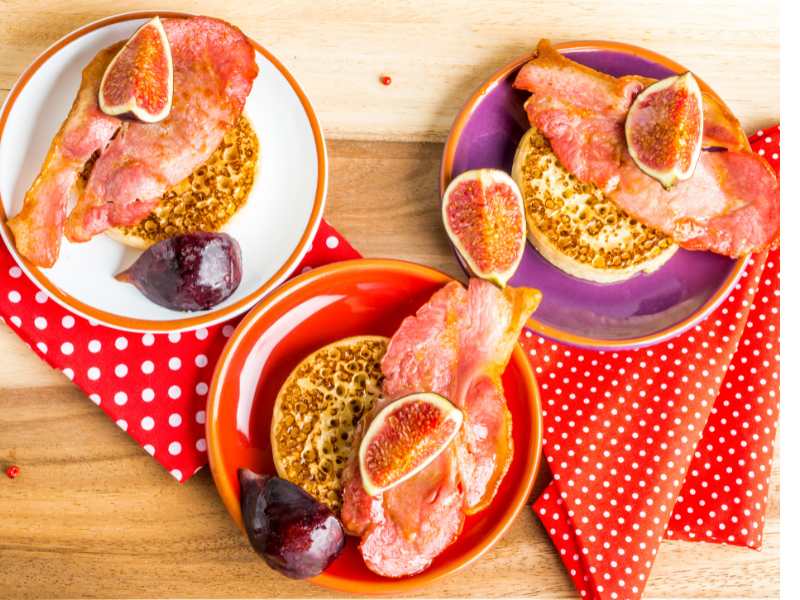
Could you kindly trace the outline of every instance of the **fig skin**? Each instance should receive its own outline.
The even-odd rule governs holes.
[[[338,557],[345,545],[345,534],[342,524],[327,506],[319,502],[297,485],[276,476],[260,475],[247,469],[238,470],[242,516],[248,538],[253,548],[269,566],[286,576],[295,579],[303,579],[319,575]]]
[[[224,233],[197,232],[172,237],[157,243],[149,248],[126,270],[116,275],[116,279],[132,284],[152,302],[174,310],[187,311],[207,310],[228,298],[238,287],[242,278],[241,249],[235,239]]]

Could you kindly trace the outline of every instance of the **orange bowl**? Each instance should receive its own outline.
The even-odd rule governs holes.
[[[220,495],[233,520],[242,528],[237,469],[248,468],[261,473],[274,473],[269,436],[274,400],[284,380],[304,357],[326,344],[349,336],[370,334],[392,336],[404,318],[415,313],[450,277],[436,270],[404,261],[365,259],[337,263],[310,271],[279,287],[250,312],[233,333],[219,359],[209,393],[206,424],[211,470]],[[359,593],[401,593],[424,585],[467,566],[489,549],[503,534],[527,502],[539,467],[542,443],[542,416],[537,384],[524,351],[517,345],[503,377],[506,400],[513,417],[514,459],[491,506],[466,520],[461,536],[421,574],[392,580],[369,572],[360,555],[357,538],[349,538],[344,551],[324,573],[312,579],[314,583],[336,590]]]

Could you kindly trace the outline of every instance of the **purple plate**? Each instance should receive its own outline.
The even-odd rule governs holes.
[[[573,277],[556,268],[528,244],[518,271],[511,281],[510,285],[536,287],[543,292],[542,304],[528,324],[533,330],[547,337],[579,346],[598,348],[632,348],[653,344],[678,335],[704,318],[721,302],[735,284],[746,263],[746,259],[735,260],[708,252],[694,252],[681,249],[659,270],[651,274],[640,274],[625,282],[610,284],[598,284]],[[498,168],[510,173],[518,141],[530,126],[522,105],[530,94],[511,88],[517,69],[533,56],[527,56],[501,70],[479,89],[457,118],[445,148],[442,169],[441,194],[451,179],[467,170],[479,168]],[[663,57],[636,47],[608,42],[563,43],[555,46],[572,60],[615,76],[635,74],[659,79],[687,69]],[[701,87],[709,90],[701,80]]]

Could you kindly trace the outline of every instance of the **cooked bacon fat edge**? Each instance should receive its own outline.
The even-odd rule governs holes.
[[[777,245],[779,234],[779,184],[775,173],[763,158],[753,153],[737,120],[713,94],[704,91],[704,148],[693,176],[665,191],[659,182],[638,170],[627,150],[624,129],[627,112],[636,95],[655,80],[636,76],[614,77],[579,64],[563,56],[546,40],[541,40],[535,57],[521,68],[514,82],[515,87],[532,93],[525,106],[530,123],[546,136],[560,162],[579,180],[597,185],[621,208],[634,217],[672,237],[685,249],[706,250],[736,258]]]
[[[523,325],[539,303],[540,295],[536,290],[507,288],[503,291],[485,281],[472,279],[467,290],[458,282],[451,282],[435,293],[416,315],[406,318],[392,338],[381,366],[385,376],[384,398],[360,424],[356,434],[356,447],[374,414],[393,401],[414,392],[431,391],[441,394],[463,410],[465,418],[462,430],[448,448],[420,473],[380,495],[372,497],[363,489],[357,459],[351,460],[344,471],[342,520],[349,533],[361,536],[360,550],[368,568],[385,577],[399,577],[417,573],[427,568],[436,556],[455,541],[462,528],[466,515],[480,511],[492,501],[513,457],[512,422],[505,400],[501,379]]]
[[[104,71],[124,42],[101,51],[84,69],[79,90],[68,116],[52,142],[40,172],[25,196],[22,210],[9,222],[18,252],[36,266],[51,267],[58,258],[62,233],[73,242],[84,242],[111,227],[133,225],[148,215],[165,191],[185,178],[217,148],[224,134],[239,117],[258,71],[253,47],[241,31],[223,21],[206,17],[164,18],[162,22],[170,44],[173,60],[173,102],[169,116],[159,123],[146,123],[105,115],[98,106],[98,90]]]

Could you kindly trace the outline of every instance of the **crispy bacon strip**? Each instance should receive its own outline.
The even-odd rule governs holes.
[[[703,100],[704,125],[703,130],[703,147],[708,148],[724,148],[728,150],[747,152],[751,151],[749,141],[739,122],[726,106],[722,104],[716,96],[704,91]]]
[[[174,76],[173,102],[169,117],[158,123],[130,122],[111,143],[95,164],[85,190],[67,221],[65,235],[72,241],[85,241],[112,226],[136,224],[150,212],[166,189],[184,179],[217,148],[224,134],[240,115],[257,70],[252,46],[238,29],[222,21],[203,17],[187,19],[163,19],[163,24],[172,52]]]
[[[456,323],[460,339],[460,348],[455,402],[465,413],[465,424],[461,433],[461,442],[458,446],[459,468],[466,495],[465,510],[468,515],[481,511],[490,504],[513,459],[512,421],[506,403],[501,379],[524,324],[540,303],[541,295],[538,290],[506,287],[501,294],[497,288],[482,280],[472,279],[467,293],[466,308]]]
[[[41,171],[26,194],[22,210],[7,223],[14,236],[17,251],[35,265],[49,267],[55,263],[59,253],[65,215],[73,208],[80,193],[77,185],[79,173],[95,152],[102,151],[120,126],[121,121],[116,117],[108,116],[100,111],[96,100],[101,78],[107,66],[123,43],[119,43],[100,52],[83,70],[81,86],[68,116],[52,142]]]
[[[545,40],[541,40],[535,58],[521,68],[514,83],[515,87],[533,92],[525,106],[530,122],[546,136],[562,164],[580,180],[597,184],[621,208],[638,219],[672,237],[683,247],[695,250],[708,250],[735,257],[764,249],[777,242],[779,227],[779,185],[774,173],[765,161],[751,152],[746,136],[732,114],[712,95],[704,93],[704,146],[716,148],[701,154],[694,176],[666,191],[656,180],[645,175],[636,167],[627,151],[623,128],[628,108],[636,94],[654,80],[632,76],[615,78],[578,64],[562,56]]]
[[[549,140],[554,152],[567,169],[582,181],[591,181],[608,192],[618,184],[618,168],[627,152],[624,137],[624,121],[631,103],[635,97],[647,84],[641,77],[614,77],[594,70],[565,58],[546,40],[541,40],[537,50],[537,57],[522,67],[515,80],[514,86],[534,93],[524,104],[530,120]]]
[[[771,235],[777,238],[780,219],[777,177],[763,158],[751,152],[721,151],[703,153],[692,178],[668,191],[657,185],[628,158],[621,168],[620,187],[610,194],[615,203],[625,211],[651,226],[668,229],[673,238],[684,248],[692,250],[711,250],[732,257],[742,256],[769,246]],[[762,224],[770,224],[774,229],[767,233]]]
[[[135,224],[149,213],[166,189],[185,178],[216,149],[226,131],[239,117],[258,71],[253,48],[241,31],[222,21],[205,17],[162,20],[173,54],[174,78],[173,104],[169,116],[159,123],[150,124],[103,115],[98,106],[97,93],[104,70],[120,45],[102,51],[86,69],[73,108],[52,144],[40,174],[26,195],[22,212],[9,222],[19,253],[38,266],[52,266],[58,257],[62,230],[71,241],[83,242],[113,226]],[[76,182],[88,159],[99,152],[84,189],[78,189]]]
[[[472,279],[467,290],[454,281],[441,289],[412,317],[406,319],[393,337],[382,363],[385,399],[375,410],[379,410],[394,399],[419,391],[434,391],[448,398],[465,412],[464,426],[453,444],[428,467],[410,479],[378,497],[370,497],[362,487],[357,461],[351,461],[345,470],[342,518],[347,530],[362,537],[361,552],[369,568],[382,575],[393,577],[413,574],[427,567],[433,559],[454,541],[463,524],[465,515],[480,511],[492,501],[512,459],[511,416],[506,406],[501,378],[523,324],[539,303],[540,293],[535,290],[509,288],[503,292],[488,282]],[[369,416],[359,426],[356,444],[369,420]]]

